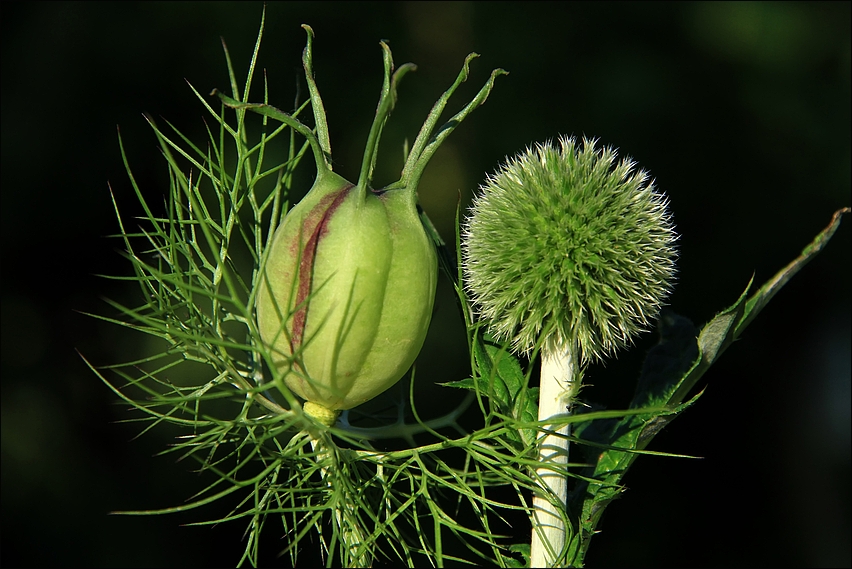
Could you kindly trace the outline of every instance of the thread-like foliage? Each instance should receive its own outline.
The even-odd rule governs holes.
[[[168,423],[182,431],[175,444],[165,451],[196,462],[207,483],[186,503],[166,509],[120,512],[131,515],[165,514],[203,507],[225,500],[232,506],[229,514],[198,525],[235,521],[246,524],[245,552],[238,564],[259,565],[263,530],[274,520],[271,542],[283,543],[278,552],[296,566],[307,550],[309,564],[321,560],[327,565],[368,566],[378,558],[413,566],[465,563],[517,566],[522,562],[513,548],[519,542],[505,517],[515,511],[526,517],[525,499],[535,487],[518,437],[519,427],[486,409],[487,394],[480,392],[481,427],[470,434],[462,431],[457,420],[476,397],[472,394],[458,398],[459,406],[443,417],[421,420],[411,399],[407,407],[408,424],[396,417],[384,428],[364,428],[348,414],[331,428],[305,415],[298,399],[285,388],[270,351],[260,339],[255,314],[255,296],[272,235],[286,212],[293,174],[310,145],[296,141],[307,133],[253,114],[249,99],[263,28],[262,24],[245,85],[239,85],[226,47],[225,51],[231,82],[230,106],[207,98],[191,87],[213,125],[204,144],[198,145],[170,124],[165,128],[148,119],[166,163],[170,183],[163,204],[148,203],[119,137],[128,178],[144,214],[131,222],[119,211],[120,196],[114,196],[120,234],[133,275],[119,278],[139,285],[141,301],[136,307],[110,302],[118,315],[96,317],[158,339],[161,346],[135,361],[91,368],[121,400],[135,410],[144,431]],[[370,440],[384,436],[403,438],[411,446],[398,451],[377,451]],[[462,114],[482,104],[496,74]],[[508,495],[494,496],[494,488],[509,489]],[[307,107],[303,104],[288,116],[294,118]],[[264,85],[262,108],[269,108]],[[429,440],[418,446],[414,434]],[[420,144],[428,151],[435,138]],[[471,336],[478,331],[468,323]]]

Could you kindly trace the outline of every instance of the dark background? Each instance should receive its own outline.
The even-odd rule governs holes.
[[[269,72],[271,101],[286,109],[292,104],[304,34],[298,25],[310,22],[316,33],[314,65],[328,114],[337,172],[355,178],[381,83],[380,39],[389,39],[397,64],[413,60],[420,69],[406,78],[382,148],[398,148],[404,135],[412,138],[436,97],[452,82],[467,52],[483,53],[450,112],[475,93],[493,67],[507,68],[485,106],[473,113],[436,155],[420,187],[421,201],[447,239],[451,239],[457,195],[466,203],[486,172],[530,143],[563,134],[592,135],[634,157],[668,195],[681,238],[679,280],[670,307],[700,324],[736,300],[753,273],[760,284],[799,253],[839,207],[850,205],[850,3],[689,4],[443,3],[302,3],[270,4],[261,63]],[[74,351],[100,366],[144,354],[146,341],[74,311],[112,314],[102,296],[134,303],[134,289],[93,275],[130,273],[115,241],[104,237],[117,231],[107,181],[127,215],[138,211],[119,156],[115,126],[119,124],[135,172],[149,196],[167,189],[167,170],[141,112],[167,118],[198,143],[204,143],[203,109],[184,82],[184,77],[203,93],[228,84],[219,35],[228,41],[238,76],[244,77],[261,14],[260,3],[2,3],[2,460],[2,564],[6,566],[228,566],[240,559],[242,523],[201,529],[180,524],[216,517],[216,508],[167,517],[135,518],[106,515],[112,510],[178,505],[202,486],[188,464],[153,455],[170,443],[175,432],[158,429],[132,441],[140,426],[114,423],[128,414]],[[642,458],[627,478],[629,493],[609,509],[587,559],[588,566],[850,566],[850,222],[846,218],[830,246],[787,286],[703,380],[707,394],[654,442],[652,449],[705,457],[701,460]],[[427,383],[464,378],[466,356],[461,325],[444,282],[428,344],[418,362],[418,378]],[[656,339],[648,333],[634,350],[588,372],[588,400],[626,406],[643,353]],[[399,151],[379,156],[388,182],[399,168]],[[264,561],[275,565],[279,534],[266,535]]]

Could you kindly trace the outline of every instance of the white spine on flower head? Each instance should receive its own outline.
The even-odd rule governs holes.
[[[539,144],[508,160],[482,186],[464,226],[462,239],[465,285],[477,311],[495,337],[508,342],[519,352],[529,353],[538,346],[553,349],[576,341],[583,364],[603,357],[630,343],[636,334],[649,328],[669,293],[674,279],[677,240],[665,196],[657,191],[645,170],[637,170],[629,158],[618,160],[614,148],[596,149],[596,141],[561,137],[557,143]]]

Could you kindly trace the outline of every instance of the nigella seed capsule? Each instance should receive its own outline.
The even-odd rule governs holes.
[[[437,256],[411,201],[395,199],[390,191],[378,196],[371,192],[358,193],[353,185],[333,174],[322,177],[304,200],[289,212],[273,240],[257,302],[258,323],[262,339],[273,348],[273,362],[284,374],[284,381],[292,391],[307,400],[332,409],[348,409],[374,397],[398,381],[413,362],[424,342],[431,316],[437,275]]]
[[[406,63],[394,72],[390,48],[382,41],[385,72],[381,99],[369,135],[358,182],[353,184],[332,171],[326,118],[312,72],[312,29],[304,25],[309,37],[303,57],[317,133],[289,115],[269,105],[242,103],[220,93],[216,93],[228,107],[250,110],[280,120],[304,136],[312,147],[318,175],[310,191],[285,217],[264,254],[256,284],[256,309],[259,334],[282,390],[290,390],[306,400],[305,412],[330,425],[337,411],[350,408],[371,399],[398,381],[412,365],[424,342],[431,316],[437,279],[437,257],[434,244],[426,232],[417,210],[417,186],[424,168],[442,142],[468,114],[485,101],[502,70],[496,70],[472,101],[439,129],[434,130],[449,98],[468,75],[468,64],[477,54],[470,54],[456,80],[433,107],[408,154],[400,181],[377,190],[370,187],[381,131],[395,103],[398,81],[415,66]]]

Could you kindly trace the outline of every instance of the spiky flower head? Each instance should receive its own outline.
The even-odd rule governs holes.
[[[601,358],[628,344],[654,321],[674,282],[676,237],[666,197],[657,191],[645,170],[637,170],[631,158],[618,159],[614,148],[596,149],[594,140],[561,137],[556,146],[551,142],[536,145],[504,163],[482,186],[463,228],[462,245],[465,286],[478,313],[498,340],[510,341],[515,350],[529,354],[537,345],[548,350],[577,349],[582,363]]]

